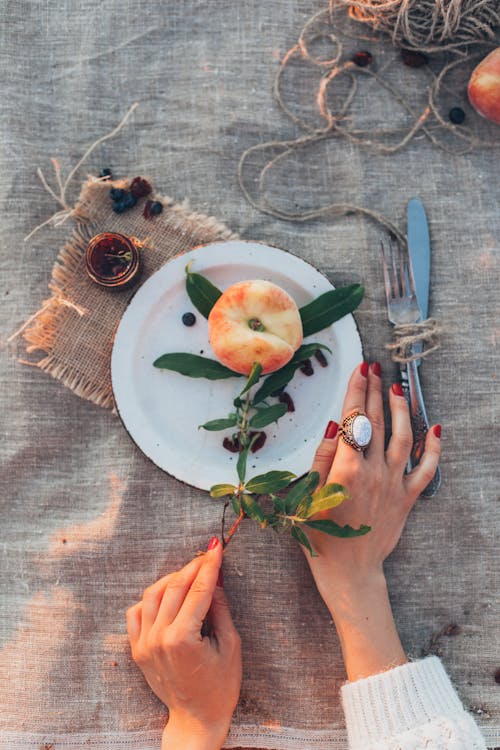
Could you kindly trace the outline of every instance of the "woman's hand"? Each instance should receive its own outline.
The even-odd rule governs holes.
[[[164,731],[162,747],[171,750],[213,750],[222,746],[226,737],[234,709],[238,700],[242,675],[240,638],[233,624],[221,582],[222,545],[214,536],[205,555],[196,558],[180,570],[161,579],[145,590],[142,600],[127,611],[127,625],[133,657],[153,691],[169,708],[169,721]],[[210,631],[210,636],[201,636],[203,623]]]
[[[434,476],[440,454],[440,427],[436,425],[428,432],[424,454],[418,466],[408,476],[404,473],[412,446],[412,432],[408,406],[400,385],[395,383],[390,389],[389,398],[392,422],[392,435],[385,451],[384,447],[385,433],[379,363],[362,363],[351,376],[343,407],[342,419],[355,411],[365,412],[372,424],[373,434],[370,444],[364,453],[357,452],[338,435],[332,437],[336,425],[329,423],[329,436],[319,446],[312,468],[320,472],[320,486],[328,482],[340,483],[349,491],[351,498],[333,510],[317,517],[329,517],[342,526],[346,524],[356,528],[365,523],[372,528],[365,536],[350,538],[334,538],[318,532],[308,533],[319,557],[307,558],[319,591],[334,618],[341,641],[349,677],[355,679],[406,661],[392,620],[383,571],[383,562],[397,544],[407,517],[418,496]]]

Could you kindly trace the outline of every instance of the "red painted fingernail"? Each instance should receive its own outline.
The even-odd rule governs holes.
[[[224,579],[222,568],[219,571],[219,572],[216,585],[219,587],[223,587]]]
[[[442,429],[440,424],[436,424],[433,428],[433,433],[437,438],[441,438],[441,433]]]
[[[360,372],[362,376],[366,378],[368,375],[369,366],[368,362],[364,361],[360,366]]]
[[[207,551],[213,550],[219,543],[219,541],[217,537],[215,536],[211,538],[207,548]]]
[[[401,384],[399,383],[393,383],[391,387],[392,391],[396,396],[400,396],[400,397],[404,396],[404,392]]]
[[[338,429],[338,425],[335,421],[331,420],[330,420],[328,424],[324,435],[324,439],[333,439],[337,435]]]
[[[379,362],[373,362],[371,366],[372,373],[379,377],[381,376],[381,366]]]

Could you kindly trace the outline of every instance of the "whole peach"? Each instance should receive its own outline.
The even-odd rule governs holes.
[[[500,125],[500,48],[497,48],[485,57],[472,72],[468,87],[468,95],[470,102],[477,112],[484,117]]]
[[[254,362],[261,363],[264,374],[278,370],[288,362],[303,340],[302,322],[296,303],[288,293],[276,284],[263,280],[251,280],[236,283],[225,290],[213,307],[208,318],[210,344],[219,360],[225,365],[236,372],[248,375]]]

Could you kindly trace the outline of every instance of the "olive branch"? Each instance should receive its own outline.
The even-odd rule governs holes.
[[[299,479],[290,471],[272,471],[246,479],[249,453],[257,451],[264,445],[266,434],[263,429],[294,409],[293,403],[284,390],[299,369],[306,374],[312,374],[311,357],[315,357],[322,367],[328,365],[324,351],[331,352],[324,344],[314,342],[301,345],[286,365],[262,379],[262,365],[254,363],[243,388],[233,400],[232,409],[226,416],[199,425],[198,429],[213,431],[232,430],[231,437],[226,436],[222,442],[225,449],[239,453],[236,468],[238,484],[222,483],[210,487],[211,498],[225,498],[222,520],[222,543],[225,548],[245,517],[255,521],[262,528],[270,528],[279,533],[289,533],[315,557],[315,553],[305,529],[309,528],[338,537],[351,537],[365,535],[371,528],[362,524],[358,529],[336,524],[333,520],[313,518],[320,512],[330,510],[349,498],[348,492],[340,484],[330,483],[318,489],[319,472],[310,472]],[[362,285],[354,284],[326,292],[299,309],[304,338],[330,325],[355,309],[361,301],[364,291]],[[163,354],[152,363],[156,368],[170,370],[190,377],[214,380],[242,376],[219,362],[202,356],[177,352]],[[192,272],[190,262],[186,267],[186,291],[195,308],[206,318],[222,292],[203,275]],[[231,506],[236,518],[226,535],[225,530],[226,511]]]

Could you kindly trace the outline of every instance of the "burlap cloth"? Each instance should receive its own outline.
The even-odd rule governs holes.
[[[114,333],[122,315],[138,286],[167,261],[176,255],[199,245],[237,236],[214,218],[189,210],[186,202],[180,206],[168,198],[149,194],[147,200],[160,200],[164,208],[162,214],[147,218],[143,215],[146,198],[142,198],[133,209],[121,214],[114,213],[109,193],[111,188],[127,187],[132,180],[103,181],[90,177],[83,186],[80,197],[71,215],[77,223],[77,227],[61,251],[53,270],[50,284],[51,296],[29,320],[22,333],[29,361],[59,380],[78,395],[103,407],[112,408],[113,402],[110,375],[110,360]],[[91,237],[102,232],[118,232],[135,238],[145,245],[140,250],[142,270],[138,283],[125,290],[111,290],[100,287],[90,279],[85,269],[85,251]]]
[[[236,180],[237,161],[245,148],[266,139],[295,137],[295,130],[273,105],[270,92],[279,57],[294,43],[307,17],[327,3],[301,0],[140,3],[120,0],[48,3],[21,1],[2,5],[2,64],[8,66],[0,120],[0,299],[0,335],[3,341],[41,305],[59,248],[72,234],[68,226],[42,230],[25,246],[20,239],[55,209],[52,200],[35,181],[35,165],[50,166],[48,156],[59,154],[66,173],[95,138],[112,129],[137,97],[142,101],[127,129],[95,152],[87,168],[96,175],[104,165],[123,175],[147,174],[160,192],[189,198],[198,211],[218,217],[242,237],[271,243],[296,253],[326,273],[335,284],[363,282],[368,292],[356,315],[367,358],[381,360],[386,388],[398,374],[384,347],[391,334],[385,311],[378,229],[356,218],[296,226],[260,215],[243,202]],[[158,748],[165,713],[130,659],[125,632],[125,610],[156,577],[183,564],[219,530],[220,506],[205,493],[183,485],[154,467],[135,447],[114,414],[83,399],[35,367],[25,367],[6,355],[0,357],[0,497],[2,517],[2,575],[0,581],[0,745],[3,749]],[[499,663],[498,357],[500,197],[497,152],[479,151],[458,158],[437,150],[424,139],[417,139],[391,158],[363,151],[344,141],[326,142],[276,172],[269,188],[280,206],[319,206],[338,197],[377,209],[404,230],[406,201],[419,193],[428,209],[432,240],[431,314],[447,328],[442,348],[421,365],[421,374],[429,415],[443,426],[442,490],[437,498],[418,503],[386,568],[395,615],[405,648],[412,656],[438,649],[465,705],[473,711],[491,747],[500,746],[500,689],[493,678]],[[338,690],[345,676],[334,628],[312,582],[301,552],[292,542],[243,524],[226,555],[225,585],[243,641],[244,681],[228,744],[289,750],[346,747]],[[356,100],[356,118],[369,126],[402,122],[404,113],[367,81]],[[407,92],[417,96],[421,72],[402,67],[396,50],[366,41],[377,65]],[[458,104],[482,134],[486,127],[466,104],[466,67],[446,86],[443,112]],[[304,67],[296,66],[287,83],[298,107],[310,107],[313,88]],[[175,252],[217,234],[191,227],[189,238],[179,240]],[[131,211],[104,228],[132,231],[139,214]],[[154,222],[168,221],[169,209],[143,229],[162,253]],[[85,317],[61,303],[59,313],[80,326]],[[24,356],[44,360],[49,351],[38,350]],[[126,300],[106,295],[106,306]],[[112,326],[109,311],[100,326]],[[347,55],[361,46],[352,40]]]

